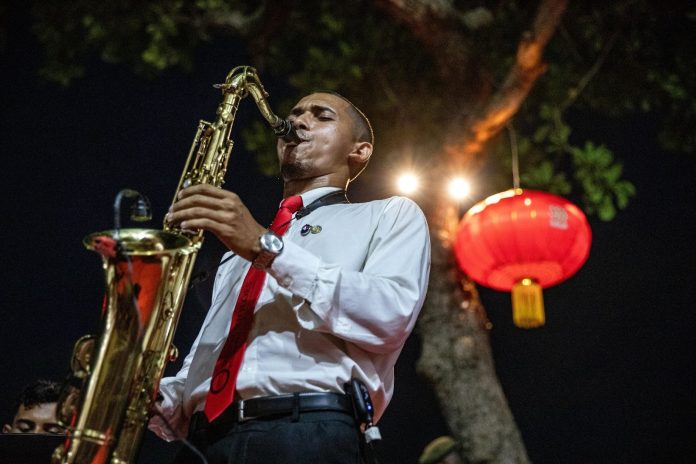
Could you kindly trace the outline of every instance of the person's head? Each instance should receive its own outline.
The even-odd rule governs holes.
[[[66,431],[58,422],[56,416],[56,409],[61,387],[58,383],[46,380],[38,380],[24,389],[18,399],[14,409],[15,413],[11,424],[4,424],[3,433],[37,433],[62,434]]]
[[[457,453],[458,449],[458,445],[452,437],[448,436],[441,436],[431,441],[424,449],[418,461],[418,464],[460,464],[461,461]]]
[[[302,98],[291,111],[289,118],[303,141],[299,145],[279,140],[277,147],[282,176],[286,183],[291,182],[309,183],[316,179],[322,179],[326,185],[345,187],[348,182],[356,177],[366,166],[372,153],[373,143],[372,129],[365,115],[345,98],[337,94],[326,92],[317,92]]]

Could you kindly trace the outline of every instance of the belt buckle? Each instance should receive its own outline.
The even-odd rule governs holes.
[[[237,409],[237,419],[238,423],[241,423],[255,418],[255,416],[245,416],[244,413],[244,406],[245,402],[243,399],[239,399],[241,400],[238,400]]]

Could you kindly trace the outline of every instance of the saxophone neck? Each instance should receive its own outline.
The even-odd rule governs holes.
[[[274,131],[276,136],[288,142],[293,142],[298,143],[302,141],[289,121],[279,117],[272,111],[268,102],[268,94],[265,90],[259,78],[255,68],[248,66],[240,66],[232,69],[228,74],[224,83],[217,86],[222,89],[223,95],[227,95],[232,93],[242,98],[249,94],[252,96],[259,110]]]

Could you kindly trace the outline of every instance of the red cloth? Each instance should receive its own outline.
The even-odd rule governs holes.
[[[251,266],[245,277],[235,306],[228,336],[214,369],[210,387],[206,400],[205,411],[208,420],[212,422],[216,418],[234,401],[234,395],[238,373],[241,366],[254,317],[254,310],[264,284],[266,272]],[[286,232],[293,214],[302,207],[302,200],[300,196],[292,196],[284,199],[269,229],[281,237]]]

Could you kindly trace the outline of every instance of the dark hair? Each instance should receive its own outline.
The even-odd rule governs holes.
[[[342,95],[334,91],[328,90],[320,90],[316,93],[324,93],[333,95],[340,98],[349,104],[349,113],[353,121],[354,133],[357,140],[363,142],[368,142],[374,146],[374,133],[371,125],[365,114],[348,99]]]
[[[13,414],[18,410],[20,405],[23,405],[27,409],[41,404],[48,403],[57,402],[60,394],[60,384],[53,381],[41,379],[25,387],[16,402]]]

